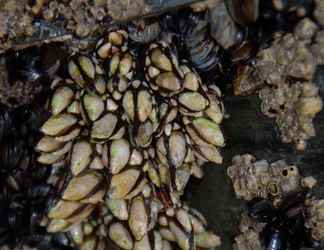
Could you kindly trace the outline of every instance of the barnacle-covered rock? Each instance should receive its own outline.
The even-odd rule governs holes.
[[[313,14],[315,17],[317,21],[321,27],[324,27],[324,14],[323,16],[324,12],[324,5],[323,1],[318,0],[314,0],[315,4],[315,6]]]
[[[301,189],[301,177],[298,168],[293,165],[288,165],[283,159],[270,164],[267,160],[256,160],[254,156],[247,154],[243,155],[237,155],[232,160],[233,165],[227,169],[227,174],[232,180],[235,193],[237,197],[249,201],[256,197],[268,199],[273,199],[276,201],[289,194],[297,191]]]
[[[52,42],[60,42],[65,41],[70,42],[70,47],[75,47],[78,49],[87,49],[91,48],[93,38],[103,33],[108,22],[109,18],[105,4],[98,1],[91,2],[74,0],[72,1],[58,1],[60,0],[46,1],[41,0],[33,1],[22,0],[18,3],[10,0],[11,1],[3,1],[1,6],[0,49],[4,51],[12,48],[17,49]]]
[[[278,85],[284,83],[287,78],[291,78],[307,80],[311,80],[315,71],[316,61],[312,53],[302,40],[299,40],[294,34],[288,33],[284,35],[276,33],[274,36],[274,41],[270,47],[259,51],[256,58],[256,62],[255,66],[261,79],[270,85]]]
[[[317,64],[316,57],[316,53],[313,54],[309,46],[318,28],[316,24],[308,18],[303,18],[296,26],[293,33],[274,33],[273,38],[274,39],[271,45],[259,51],[256,56],[256,61],[254,65],[255,70],[252,72],[246,72],[248,76],[244,77],[249,81],[251,86],[255,81],[254,85],[259,86],[260,82],[264,82],[272,86],[276,86],[282,84],[286,84],[288,79],[297,79],[300,81],[308,81],[312,79]]]
[[[306,208],[307,206],[306,215],[306,219],[305,223],[306,227],[310,229],[312,237],[317,240],[323,240],[324,238],[324,230],[323,232],[324,224],[324,200],[322,199],[313,199],[309,200],[306,200]]]
[[[313,124],[313,120],[316,115],[322,108],[322,102],[317,88],[312,82],[316,67],[322,60],[322,31],[317,32],[318,28],[316,24],[308,18],[303,18],[295,27],[294,33],[289,33],[283,34],[275,33],[273,43],[267,48],[260,50],[256,57],[256,61],[253,67],[249,65],[238,67],[238,76],[234,83],[234,92],[238,95],[250,94],[256,91],[262,101],[261,110],[265,115],[275,118],[279,129],[281,138],[284,143],[294,143],[298,150],[305,150],[307,140],[315,135],[315,130]]]
[[[261,75],[260,75],[258,70],[254,70],[253,66],[247,65],[242,65],[237,68],[237,75],[233,82],[233,89],[234,95],[241,96],[254,94],[255,93],[260,89],[265,86],[265,82],[262,80]]]
[[[314,42],[311,47],[311,49],[317,61],[317,64],[322,65],[324,64],[324,29],[321,30],[317,32],[315,37]]]
[[[28,6],[27,1],[23,1],[18,4],[13,0],[9,1],[2,2],[1,11],[1,49],[9,49],[12,43],[16,37],[29,35],[30,36],[36,31],[32,24],[33,19],[32,15],[27,12],[25,8]]]
[[[240,224],[239,226],[240,234],[235,237],[233,247],[234,250],[260,250],[264,249],[264,247],[261,240],[260,235],[265,225],[264,223],[259,223],[249,217],[247,213],[242,213],[241,218]]]
[[[294,34],[296,37],[296,39],[298,39],[306,43],[310,43],[312,41],[310,41],[316,32],[318,28],[316,24],[309,18],[304,18],[298,22],[294,30]]]
[[[316,57],[316,53],[312,53],[309,45],[313,37],[317,30],[317,26],[309,18],[303,18],[295,28],[294,33],[274,33],[273,38],[274,39],[271,45],[263,49],[259,50],[256,56],[256,60],[254,65],[242,65],[237,68],[237,78],[234,82],[234,93],[237,95],[242,95],[254,93],[265,85],[276,86],[288,83],[288,79],[292,81],[297,78],[300,81],[307,81],[312,80],[315,70],[317,62]]]
[[[259,97],[262,99],[261,109],[263,113],[270,117],[275,117],[279,128],[282,141],[286,143],[294,143],[298,149],[303,150],[306,146],[306,141],[311,137],[315,136],[315,131],[313,123],[313,120],[318,112],[322,109],[323,104],[318,92],[318,88],[312,82],[300,83],[298,82],[291,85],[286,84],[280,85],[276,88],[267,87],[262,89],[259,93]]]

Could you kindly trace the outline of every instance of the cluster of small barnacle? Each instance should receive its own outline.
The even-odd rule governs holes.
[[[65,40],[73,38],[87,38],[92,37],[103,33],[105,20],[104,19],[108,17],[106,1],[81,1],[77,0],[69,1],[60,0],[48,1],[41,0],[31,1],[24,0],[18,2],[14,0],[4,1],[3,7],[1,5],[0,22],[0,50],[5,51],[19,44],[26,47],[26,43],[37,43],[42,44],[43,40],[52,39]],[[85,48],[89,45],[85,39],[74,44],[76,47]],[[65,34],[71,34],[71,36],[64,38]]]
[[[265,225],[264,223],[259,223],[249,217],[247,213],[243,213],[241,216],[241,219],[239,227],[240,234],[235,237],[233,247],[234,250],[247,250],[251,249],[256,250],[261,250],[265,249],[260,238],[260,235]]]
[[[60,16],[64,17],[67,21],[66,30],[71,31],[77,36],[81,38],[87,37],[93,35],[100,33],[102,29],[102,25],[101,23],[107,14],[107,11],[105,3],[100,3],[100,1],[75,1],[77,0],[69,1],[56,1],[51,1],[46,5],[42,0],[43,5],[39,6],[39,11],[44,19],[44,20],[49,21],[54,21]]]
[[[220,125],[224,115],[220,97],[221,93],[217,87],[204,85],[196,71],[185,62],[180,60],[172,53],[171,45],[162,41],[150,44],[146,52],[143,72],[136,71],[137,58],[128,46],[128,33],[119,29],[111,31],[98,41],[95,52],[89,55],[77,54],[71,56],[68,65],[69,79],[55,79],[52,84],[53,93],[48,105],[51,115],[40,129],[44,135],[37,145],[36,150],[40,153],[38,161],[56,169],[64,168],[63,174],[53,174],[48,181],[59,189],[59,196],[55,199],[47,215],[47,232],[69,232],[75,244],[88,249],[105,249],[110,243],[123,249],[171,249],[170,242],[176,242],[181,249],[191,249],[192,244],[206,249],[213,248],[221,244],[219,238],[209,230],[205,220],[201,214],[183,203],[181,196],[191,175],[199,178],[203,176],[202,164],[206,162],[222,163],[222,157],[218,148],[224,146],[224,140]]]
[[[317,63],[316,57],[312,52],[309,45],[316,30],[316,25],[309,18],[304,18],[296,25],[294,34],[285,34],[284,36],[278,35],[270,48],[258,52],[256,65],[260,78],[265,80],[268,85],[259,92],[259,96],[262,100],[261,109],[263,113],[270,117],[275,117],[281,134],[282,141],[286,143],[294,143],[298,149],[304,149],[306,146],[306,141],[311,137],[315,136],[315,133],[312,121],[315,116],[322,108],[322,102],[320,97],[318,87],[312,81]]]
[[[238,74],[243,74],[234,83],[234,90],[235,94],[249,94],[255,91],[257,92],[262,102],[261,107],[262,112],[269,117],[275,118],[279,129],[281,138],[284,143],[294,143],[298,150],[305,150],[307,140],[315,135],[313,120],[316,115],[322,108],[322,102],[319,94],[319,90],[313,80],[317,65],[323,64],[323,33],[320,20],[323,6],[323,2],[316,0],[313,16],[318,20],[317,24],[312,21],[309,17],[304,17],[295,25],[293,33],[284,33],[278,32],[273,34],[273,41],[269,47],[261,50],[257,53],[254,65],[245,68]]]
[[[305,35],[301,41],[302,35],[298,36],[298,31],[303,30],[314,31],[313,23],[308,19],[303,19],[296,27],[295,34],[284,34],[286,35],[277,34],[273,43],[270,47],[260,51],[256,58],[256,72],[253,74],[268,85],[259,90],[259,96],[262,101],[261,108],[262,112],[267,116],[275,118],[279,129],[282,141],[286,143],[294,143],[298,149],[305,149],[307,139],[315,135],[315,133],[312,121],[315,116],[322,108],[322,102],[320,97],[318,87],[312,81],[313,76],[316,68],[316,60],[307,45],[306,40],[311,38]],[[299,33],[305,34],[304,31]]]
[[[282,197],[292,192],[296,191],[300,188],[301,178],[297,167],[293,165],[288,165],[283,159],[270,164],[267,160],[260,160],[256,161],[255,157],[249,154],[238,155],[233,158],[233,165],[228,168],[227,172],[233,183],[233,187],[237,198],[243,199],[249,201],[255,198],[269,199]]]

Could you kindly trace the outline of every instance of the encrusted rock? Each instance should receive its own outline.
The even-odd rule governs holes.
[[[262,250],[265,248],[264,247],[261,241],[260,234],[262,231],[265,225],[261,223],[259,223],[250,218],[247,214],[248,213],[242,213],[241,218],[240,224],[239,226],[240,234],[235,237],[234,240],[233,249],[236,250]]]
[[[270,117],[275,117],[280,133],[283,142],[288,143],[294,143],[299,150],[305,150],[307,140],[311,137],[315,136],[315,129],[313,124],[313,120],[317,114],[317,113],[321,111],[323,105],[319,93],[318,87],[310,82],[302,83],[298,82],[291,85],[287,84],[281,84],[276,87],[278,88],[265,87],[259,92],[259,96],[262,101],[261,105],[261,109],[263,113]]]
[[[268,199],[280,199],[285,196],[301,189],[301,177],[298,168],[293,165],[288,165],[283,159],[270,164],[267,160],[256,160],[254,156],[247,154],[243,155],[237,155],[232,160],[233,165],[227,169],[227,175],[231,178],[236,196],[241,199],[249,201],[256,197]]]
[[[314,239],[319,240],[323,240],[324,238],[324,200],[322,199],[314,199],[316,198],[306,201],[307,210],[306,213],[306,220],[305,225],[311,230],[311,234]]]

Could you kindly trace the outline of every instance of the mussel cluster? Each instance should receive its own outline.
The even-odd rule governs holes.
[[[45,205],[48,199],[55,190],[51,185],[46,183],[49,174],[49,170],[37,163],[36,159],[36,155],[33,149],[35,141],[35,136],[38,132],[40,125],[44,120],[42,116],[42,110],[36,107],[26,105],[10,111],[1,105],[0,126],[0,159],[1,163],[0,176],[0,211],[1,215],[0,220],[0,241],[1,249],[20,249],[18,248],[28,249],[27,245],[32,246],[36,246],[40,240],[41,242],[46,232],[38,226],[45,210]]]
[[[239,250],[254,249],[258,250],[267,249],[299,249],[302,247],[318,250],[323,249],[320,241],[323,239],[322,231],[320,228],[322,225],[321,213],[322,201],[314,198],[305,198],[304,193],[295,193],[287,197],[280,205],[274,206],[267,200],[254,200],[248,204],[248,211],[242,214],[240,225],[240,234],[235,237],[235,242],[232,249]]]
[[[222,157],[219,148],[226,144],[220,127],[224,114],[224,109],[220,100],[221,92],[217,87],[205,85],[195,70],[185,61],[180,61],[171,45],[163,41],[151,43],[146,50],[144,65],[139,67],[140,60],[128,45],[128,33],[120,29],[113,29],[98,41],[95,51],[90,54],[75,54],[70,57],[68,64],[69,78],[56,78],[51,85],[53,93],[47,105],[51,115],[40,129],[44,135],[35,147],[39,154],[38,161],[55,169],[49,178],[49,182],[59,190],[58,195],[52,200],[46,217],[48,232],[69,232],[74,243],[82,249],[106,249],[111,245],[124,249],[172,249],[170,244],[176,242],[181,249],[191,249],[195,246],[206,249],[212,249],[220,244],[219,238],[209,230],[205,219],[200,213],[184,204],[181,197],[191,176],[199,178],[203,176],[202,164],[206,162],[221,163]]]

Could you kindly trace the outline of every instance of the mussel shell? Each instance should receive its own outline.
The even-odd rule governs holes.
[[[259,13],[259,0],[226,0],[225,2],[228,10],[233,20],[244,27],[256,21],[258,17]]]

